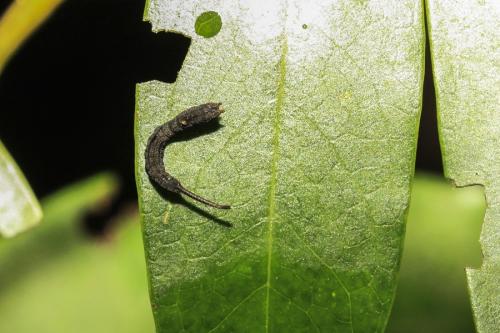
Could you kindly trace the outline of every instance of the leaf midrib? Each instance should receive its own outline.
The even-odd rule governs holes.
[[[276,108],[274,122],[273,126],[274,130],[272,142],[273,151],[271,169],[269,196],[268,202],[269,204],[268,209],[267,254],[267,268],[266,291],[265,314],[265,331],[269,333],[269,315],[270,293],[271,286],[272,264],[273,238],[273,225],[276,218],[276,193],[277,181],[278,163],[280,156],[281,115],[283,107],[284,93],[286,70],[286,59],[288,51],[288,47],[286,31],[283,35],[283,43],[281,56],[279,62],[279,71],[278,84],[276,103]]]

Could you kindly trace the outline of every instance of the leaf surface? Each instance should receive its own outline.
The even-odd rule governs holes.
[[[42,211],[39,203],[21,171],[2,143],[0,141],[0,236],[7,237],[12,237],[21,232],[39,223],[42,217]]]
[[[430,0],[428,4],[429,29],[437,100],[439,129],[444,163],[445,175],[459,186],[482,184],[485,188],[487,207],[483,228],[480,238],[484,259],[480,269],[467,269],[467,275],[477,330],[482,333],[497,332],[500,325],[500,240],[500,102],[499,96],[500,86],[500,9],[498,1],[483,0],[479,1],[443,1]]]
[[[155,31],[175,31],[192,37],[190,49],[175,84],[149,82],[138,85],[136,115],[136,173],[153,310],[158,332],[177,331],[208,332],[278,332],[291,331],[382,332],[385,326],[394,295],[415,156],[415,149],[421,100],[424,41],[422,8],[420,1],[318,1],[311,3],[300,1],[149,1],[146,16]],[[168,170],[189,189],[203,196],[233,205],[230,211],[218,211],[184,201],[172,195],[163,198],[152,185],[144,169],[144,153],[147,141],[154,129],[186,108],[210,101],[223,103],[222,127],[212,131],[201,129],[167,147],[165,161]],[[222,30],[212,38],[199,37],[194,30],[197,16],[206,11],[216,11],[222,19]]]

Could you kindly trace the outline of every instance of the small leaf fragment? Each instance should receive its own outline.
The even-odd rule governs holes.
[[[222,21],[220,16],[217,12],[211,11],[202,13],[196,20],[195,25],[195,32],[199,35],[208,38],[213,37],[218,34],[222,26]]]

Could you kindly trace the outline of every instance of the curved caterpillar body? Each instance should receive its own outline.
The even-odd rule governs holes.
[[[208,122],[218,118],[224,111],[220,103],[206,103],[186,109],[171,120],[156,128],[150,137],[149,137],[145,153],[145,169],[150,179],[164,189],[171,192],[184,194],[195,200],[205,204],[209,206],[221,209],[229,209],[230,205],[219,204],[204,198],[184,188],[180,182],[166,171],[163,161],[164,153],[167,144],[175,134],[195,125]]]

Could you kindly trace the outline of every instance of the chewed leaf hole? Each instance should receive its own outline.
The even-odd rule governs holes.
[[[195,23],[195,31],[197,34],[206,38],[211,38],[218,34],[221,29],[222,25],[222,21],[220,15],[216,12],[212,11],[208,11],[199,15]]]

